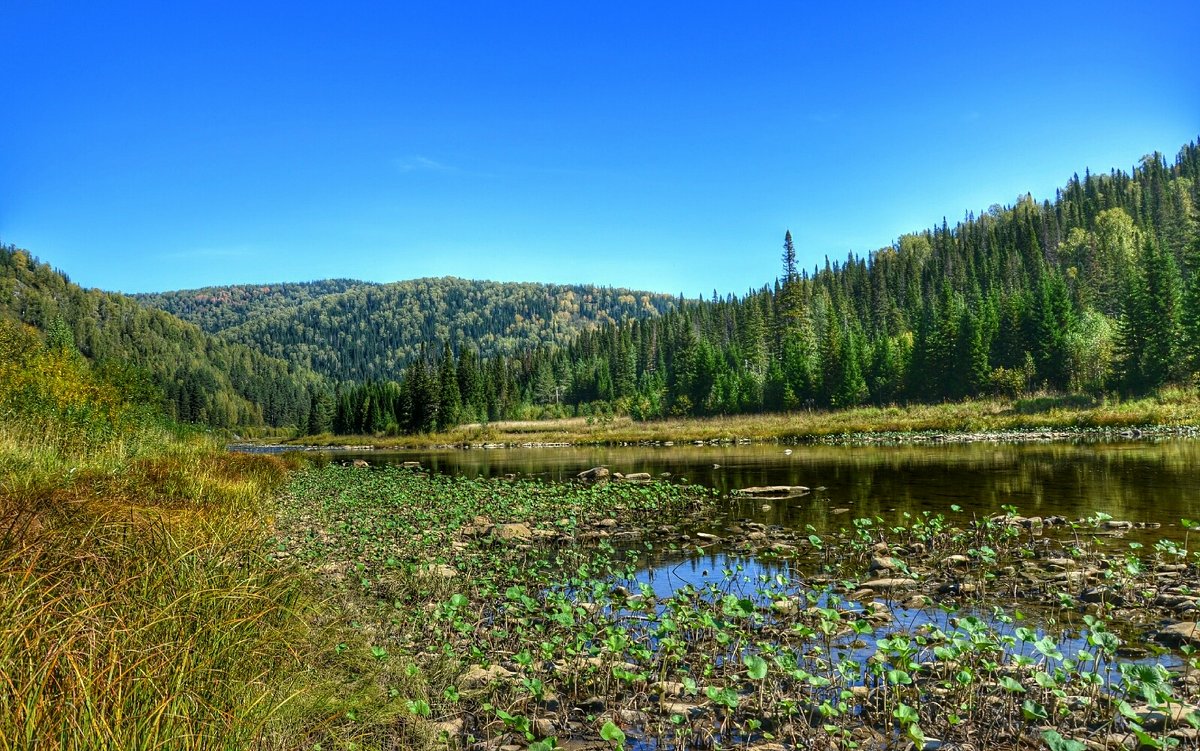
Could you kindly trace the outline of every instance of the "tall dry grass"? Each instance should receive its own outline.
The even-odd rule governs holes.
[[[270,734],[288,702],[286,676],[292,672],[308,629],[302,579],[270,561],[269,498],[286,477],[287,468],[279,459],[228,455],[201,437],[183,435],[95,376],[89,364],[68,348],[46,347],[30,329],[0,324],[0,749],[248,749]]]

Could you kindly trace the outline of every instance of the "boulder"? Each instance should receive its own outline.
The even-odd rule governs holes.
[[[1140,723],[1146,731],[1156,732],[1187,724],[1186,717],[1197,712],[1196,707],[1178,704],[1172,704],[1168,706],[1152,707],[1148,705],[1132,706],[1133,711],[1138,717]]]
[[[576,708],[587,714],[599,714],[605,711],[607,704],[604,698],[593,696],[582,700],[575,704]]]
[[[497,524],[493,526],[492,531],[493,536],[500,540],[511,541],[528,541],[532,539],[533,534],[531,529],[527,523],[521,522],[509,523]]]
[[[876,591],[886,591],[909,588],[917,586],[918,582],[914,580],[905,578],[880,578],[867,581],[862,583],[861,587],[870,589]]]
[[[792,598],[781,598],[783,599],[774,600],[771,605],[771,609],[777,613],[782,614],[789,614],[797,612],[800,607],[800,603],[798,599]]]
[[[1097,604],[1108,604],[1120,606],[1124,604],[1125,600],[1119,593],[1113,591],[1106,587],[1093,587],[1084,591],[1079,595],[1079,599],[1083,602]]]
[[[631,473],[624,475],[623,480],[628,481],[641,482],[650,481],[652,478],[650,474],[645,472],[640,472],[636,473]]]
[[[776,486],[756,486],[733,490],[734,495],[738,495],[761,498],[788,498],[795,497],[806,494],[810,492],[810,488],[803,486],[778,485]]]
[[[368,462],[362,459],[354,459],[351,465],[355,468],[367,468],[370,466]]]
[[[609,478],[611,474],[607,467],[599,466],[580,472],[577,476],[578,479],[591,481],[595,481]]]
[[[434,730],[440,734],[444,733],[448,739],[457,739],[463,734],[464,722],[462,718],[453,719],[438,723],[434,725]]]
[[[477,538],[485,537],[491,534],[494,526],[490,518],[484,515],[479,515],[473,518],[471,523],[463,526],[461,530],[461,534],[466,537]]]
[[[672,715],[679,715],[691,719],[695,719],[705,714],[707,710],[700,704],[684,701],[674,701],[664,700],[661,704],[662,711],[669,716]]]
[[[685,686],[683,683],[671,681],[658,681],[650,684],[649,688],[650,692],[656,694],[667,697],[682,697],[685,693]]]
[[[891,556],[874,556],[869,566],[869,571],[873,572],[880,571],[903,571],[907,569],[906,564],[899,559]]]
[[[511,679],[516,674],[499,665],[492,665],[486,668],[479,665],[473,665],[459,678],[459,684],[467,689],[480,688]]]
[[[887,623],[893,618],[892,613],[885,603],[873,601],[865,603],[863,615],[868,621],[877,624]]]
[[[1200,645],[1200,629],[1196,622],[1182,622],[1166,626],[1155,633],[1154,638],[1158,641],[1171,646]]]
[[[447,579],[458,577],[458,572],[454,567],[444,564],[431,564],[426,567],[426,572],[431,575]]]

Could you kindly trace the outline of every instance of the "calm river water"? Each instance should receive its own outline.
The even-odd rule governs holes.
[[[1158,441],[864,446],[792,446],[790,451],[778,445],[533,448],[380,452],[358,455],[376,465],[416,460],[433,471],[475,477],[513,475],[565,480],[590,467],[604,465],[617,472],[672,473],[671,482],[689,482],[713,488],[726,497],[724,513],[790,527],[811,524],[819,530],[845,526],[852,517],[880,516],[887,520],[905,512],[946,511],[954,504],[979,515],[1000,513],[1004,505],[1013,505],[1021,515],[1085,517],[1098,511],[1135,522],[1158,522],[1164,526],[1154,534],[1172,538],[1181,518],[1200,518],[1200,440],[1175,439]],[[815,489],[810,494],[784,502],[728,498],[731,490],[756,485],[804,485]]]

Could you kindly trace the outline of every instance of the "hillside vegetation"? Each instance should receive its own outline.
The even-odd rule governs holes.
[[[1151,394],[1166,386],[1192,387],[1200,370],[1200,150],[1193,142],[1170,161],[1156,153],[1128,172],[1072,177],[1052,201],[1024,198],[902,237],[890,247],[801,270],[790,232],[784,238],[780,278],[744,296],[692,301],[609,288],[425,279],[381,285],[345,280],[294,284],[216,288],[130,298],[77,287],[21,250],[0,251],[0,315],[64,334],[112,380],[137,382],[176,419],[225,427],[266,425],[309,434],[404,434],[446,431],[462,423],[541,418],[627,415],[635,420],[786,412],[1059,394],[1111,400]]]
[[[306,426],[313,393],[320,387],[320,379],[304,369],[264,355],[253,348],[219,339],[165,312],[141,306],[129,296],[80,288],[64,275],[32,257],[27,251],[0,246],[0,318],[32,326],[78,348],[109,379],[140,390],[140,397],[162,407],[169,418],[218,426]]]
[[[586,285],[564,285],[478,281],[450,278],[426,278],[385,284],[337,280],[299,284],[218,287],[138,296],[144,304],[166,310],[230,341],[246,345],[338,381],[395,380],[408,363],[431,352],[437,354],[443,341],[490,357],[535,347],[570,344],[579,333],[630,320],[656,317],[675,307],[675,299],[666,295]]]

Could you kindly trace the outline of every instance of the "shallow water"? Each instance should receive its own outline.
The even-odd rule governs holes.
[[[846,526],[853,517],[880,516],[889,521],[907,513],[946,512],[955,504],[971,515],[1001,514],[1003,505],[1015,506],[1021,515],[1080,518],[1102,511],[1117,519],[1163,524],[1156,536],[1181,537],[1180,519],[1200,517],[1200,440],[1173,439],[1158,441],[951,444],[890,446],[796,446],[789,449],[778,445],[536,448],[377,452],[358,455],[377,465],[417,460],[435,472],[490,477],[512,474],[559,480],[573,478],[579,471],[602,465],[619,472],[671,473],[673,482],[691,482],[716,489],[724,499],[721,515],[795,528],[811,524],[820,532]],[[758,485],[801,485],[820,490],[786,501],[729,498],[731,490]]]
[[[1164,525],[1144,535],[1183,538],[1180,518],[1200,518],[1200,441],[1177,439],[1161,441],[881,446],[782,446],[771,445],[408,451],[334,455],[334,461],[363,458],[375,466],[415,461],[433,472],[476,477],[520,476],[566,481],[587,468],[604,465],[617,472],[671,473],[670,482],[687,482],[716,490],[721,499],[714,514],[699,523],[714,532],[738,518],[802,531],[809,524],[821,535],[850,525],[852,518],[876,515],[889,522],[928,511],[987,516],[1015,507],[1021,515],[1078,518],[1104,512],[1117,519]],[[652,626],[669,608],[697,603],[702,611],[720,613],[725,597],[750,600],[756,617],[778,624],[772,601],[785,598],[821,606],[839,605],[805,558],[777,558],[710,543],[697,553],[695,535],[658,540],[652,548],[636,537],[613,541],[633,562],[629,578],[616,581],[632,593],[649,595],[640,611],[619,611],[617,621],[633,633]],[[825,670],[847,666],[845,680],[856,686],[878,681],[868,660],[888,652],[887,642],[936,629],[963,640],[978,621],[1011,659],[1014,653],[1035,662],[1042,659],[1048,671],[1091,651],[1081,611],[1057,609],[1055,602],[972,602],[920,608],[881,596],[891,616],[864,634],[839,631],[825,646]],[[744,650],[760,649],[755,639],[777,639],[808,666],[810,651],[791,646],[786,636],[749,627],[726,630],[737,638],[727,650],[712,653],[714,666],[728,661],[738,673]],[[754,485],[806,485],[814,491],[786,501],[737,498],[731,491]],[[1145,650],[1127,653],[1122,662],[1176,668],[1183,664],[1178,654],[1161,654],[1148,643]],[[657,740],[645,727],[630,727],[629,748],[642,750],[683,746]],[[1106,659],[1091,666],[1115,694],[1127,688],[1115,661]],[[1040,658],[1034,640],[1048,634],[1061,652],[1057,659]],[[1137,646],[1151,634],[1130,632],[1114,622],[1113,633]],[[731,729],[725,739],[733,743],[757,740]],[[1020,636],[1020,624],[1033,630],[1034,639]],[[808,614],[797,613],[794,623],[803,623]],[[927,650],[918,659],[932,660]]]

